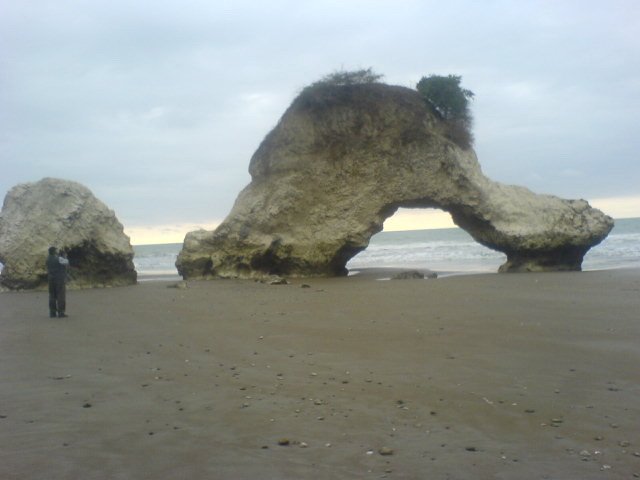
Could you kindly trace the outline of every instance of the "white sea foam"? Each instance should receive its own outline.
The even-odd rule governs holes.
[[[137,273],[142,276],[149,275],[177,275],[177,270],[175,266],[175,262],[179,252],[182,247],[181,243],[173,244],[147,245],[138,246],[134,246],[135,255],[134,258],[134,263]]]

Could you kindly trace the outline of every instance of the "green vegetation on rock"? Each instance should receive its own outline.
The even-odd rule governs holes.
[[[441,117],[447,123],[447,136],[452,140],[464,148],[470,147],[473,142],[472,126],[473,120],[469,107],[469,100],[474,97],[474,92],[460,87],[461,76],[451,75],[445,76],[431,75],[421,79],[416,86],[418,91],[426,101]]]
[[[351,71],[341,70],[326,75],[319,80],[311,84],[308,88],[327,85],[339,86],[365,84],[374,83],[378,83],[384,76],[373,71],[371,67],[370,68]]]
[[[416,86],[418,92],[435,115],[439,117],[444,126],[443,132],[446,137],[464,149],[471,148],[473,141],[472,127],[473,121],[468,102],[475,96],[473,92],[461,87],[461,77],[454,75],[443,76],[431,75],[421,79]],[[335,87],[351,87],[359,85],[382,84],[383,75],[377,73],[370,67],[366,69],[354,70],[339,70],[326,75],[304,88],[301,93],[294,102],[298,106],[319,110],[325,107],[328,99],[347,98],[354,93],[352,88],[331,88]]]

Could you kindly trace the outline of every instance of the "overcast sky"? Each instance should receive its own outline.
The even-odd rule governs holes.
[[[413,87],[421,77],[434,73],[462,75],[462,85],[476,93],[472,108],[475,119],[475,150],[485,173],[492,179],[568,198],[586,198],[613,216],[640,216],[640,0],[513,1],[341,0],[337,1],[95,0],[0,0],[0,196],[17,184],[52,176],[81,182],[113,210],[135,243],[146,243],[145,229],[183,236],[185,229],[218,224],[227,214],[240,190],[251,180],[247,170],[250,157],[302,87],[335,70],[373,67],[387,83]]]

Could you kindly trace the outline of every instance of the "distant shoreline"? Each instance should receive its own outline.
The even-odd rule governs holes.
[[[458,277],[482,275],[514,275],[510,273],[501,274],[497,271],[433,271],[428,269],[418,268],[378,267],[366,267],[364,268],[355,268],[349,271],[349,274],[345,276],[325,277],[288,277],[284,274],[282,277],[301,282],[317,279],[328,279],[353,278],[377,280],[389,280],[399,273],[410,271],[417,271],[425,274],[424,280],[435,280],[427,278],[427,273],[435,273],[438,278]],[[616,267],[585,269],[581,271],[569,272],[536,272],[522,273],[525,275],[538,273],[547,275],[552,275],[558,273],[567,273],[614,272],[626,272],[640,270],[638,266],[634,265]],[[138,283],[153,282],[165,282],[182,281],[183,279],[179,274],[152,274],[138,273]],[[236,280],[248,280],[240,278]],[[225,280],[225,278],[220,278],[220,280]]]
[[[455,226],[451,227],[425,228],[412,229],[400,230],[384,230],[375,235],[392,233],[407,232],[435,231],[454,230],[464,230],[460,228],[462,227]],[[133,244],[132,247],[148,247],[160,245],[183,245],[183,241],[179,242],[171,242],[148,244],[150,243],[140,244]],[[614,223],[622,222],[635,221],[640,221],[640,217],[625,217],[623,218],[614,218]],[[615,225],[614,228],[615,231]]]
[[[143,273],[138,273],[137,282],[163,281],[181,281],[182,277],[176,272],[175,274],[165,274]]]

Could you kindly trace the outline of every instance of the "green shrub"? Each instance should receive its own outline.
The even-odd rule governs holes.
[[[306,88],[312,88],[317,86],[330,85],[338,86],[364,84],[377,83],[385,76],[375,73],[371,67],[370,68],[352,71],[340,70],[326,75],[319,80],[311,84]]]
[[[292,107],[299,108],[312,109],[318,111],[323,109],[336,102],[348,101],[353,96],[353,89],[349,88],[340,88],[377,83],[384,77],[374,72],[371,68],[352,71],[339,70],[326,75],[319,80],[305,87],[293,102]]]
[[[427,77],[422,77],[416,87],[418,91],[432,108],[441,116],[447,126],[447,136],[452,140],[464,148],[470,147],[473,142],[472,127],[473,119],[469,107],[469,100],[474,97],[474,93],[460,87],[461,76],[450,75],[446,76],[431,75]]]

